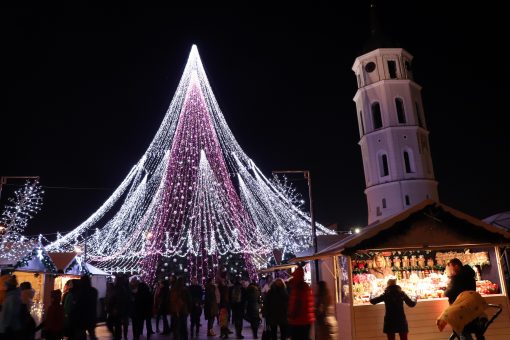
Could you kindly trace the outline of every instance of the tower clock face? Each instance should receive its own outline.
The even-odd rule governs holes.
[[[373,72],[375,70],[376,66],[374,62],[370,62],[365,65],[365,71],[369,73]]]

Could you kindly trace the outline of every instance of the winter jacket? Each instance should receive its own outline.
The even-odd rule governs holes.
[[[293,277],[289,283],[290,287],[290,292],[288,308],[288,321],[289,325],[299,326],[310,325],[315,321],[315,315],[314,308],[315,300],[313,292],[309,285],[304,280],[304,270],[299,266],[292,274]]]
[[[273,284],[267,293],[264,300],[263,311],[263,315],[269,325],[283,324],[287,324],[287,315],[288,301],[289,299],[286,288],[283,286],[279,287]]]
[[[0,314],[0,334],[4,333],[8,330],[15,331],[20,331],[22,326],[20,319],[21,310],[22,304],[21,306],[20,290],[18,288],[11,290],[7,291]]]
[[[449,303],[452,304],[456,299],[459,294],[464,291],[476,291],[476,287],[475,274],[474,270],[468,265],[464,265],[455,276],[451,277],[450,282],[445,292],[445,296],[448,297]]]
[[[384,327],[383,329],[384,333],[408,333],[408,325],[404,311],[403,303],[405,302],[409,307],[413,307],[416,305],[416,301],[410,299],[406,293],[402,291],[401,287],[397,285],[392,285],[387,287],[383,294],[377,297],[370,299],[370,303],[376,304],[384,301],[385,305]]]
[[[215,284],[214,283],[210,283],[206,286],[205,290],[204,313],[205,318],[208,320],[213,319],[218,315],[219,309],[217,300],[216,295],[216,291],[217,289]]]

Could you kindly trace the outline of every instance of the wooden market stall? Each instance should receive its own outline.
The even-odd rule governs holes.
[[[436,319],[448,305],[448,300],[443,295],[448,280],[445,265],[448,260],[455,257],[474,268],[477,276],[477,290],[489,303],[502,305],[503,311],[487,331],[486,336],[491,339],[510,339],[510,319],[508,293],[503,276],[502,262],[500,261],[501,249],[510,244],[510,232],[487,223],[439,203],[428,200],[384,221],[378,221],[364,228],[359,234],[355,234],[309,257],[293,259],[296,262],[305,260],[320,259],[321,268],[322,279],[329,282],[336,296],[336,310],[339,327],[339,339],[387,339],[383,332],[384,304],[372,305],[368,302],[370,297],[383,293],[388,277],[396,277],[400,286],[410,295],[419,298],[416,307],[405,309],[409,325],[411,339],[448,339],[451,333],[451,327],[440,333],[436,326]]]
[[[90,275],[92,286],[98,290],[98,298],[104,298],[106,294],[106,289],[107,279],[111,275],[88,263],[83,261],[83,259],[81,255],[75,252],[61,252],[57,253],[47,253],[55,265],[59,274],[54,280],[53,289],[59,289],[63,291],[66,282],[72,279],[78,279],[83,275]]]
[[[2,252],[0,255],[0,269],[2,272],[8,272],[16,276],[18,284],[29,281],[35,292],[31,309],[31,315],[35,318],[37,323],[41,321],[42,315],[45,308],[50,302],[50,296],[51,288],[48,284],[53,278],[56,272],[56,268],[44,248],[35,241],[29,240],[14,243],[2,245]]]
[[[110,274],[84,261],[80,253],[72,252],[61,252],[59,253],[47,253],[57,268],[58,275],[55,278],[52,284],[53,288],[51,289],[60,289],[63,293],[66,282],[72,279],[79,279],[83,275],[90,275],[91,285],[98,290],[97,315],[100,319],[104,318],[104,300],[106,296],[107,282]]]

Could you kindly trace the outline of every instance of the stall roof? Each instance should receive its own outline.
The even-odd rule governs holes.
[[[78,253],[74,252],[63,252],[57,253],[47,253],[57,268],[58,272],[60,272],[71,275],[81,275],[78,269],[75,261],[74,261]],[[89,263],[85,263],[86,268],[88,272],[92,275],[100,275],[109,276],[110,274],[94,266]],[[70,266],[74,266],[71,269]]]
[[[75,252],[60,252],[62,253],[50,252],[52,253],[48,253],[48,255],[57,268],[57,271],[65,271],[65,269],[69,266],[76,256],[78,254]]]
[[[285,264],[281,265],[278,265],[264,269],[259,270],[258,273],[268,273],[276,271],[291,269],[292,268],[297,267],[297,265],[295,264]]]
[[[388,249],[413,248],[468,246],[487,244],[510,244],[510,232],[506,229],[495,226],[445,205],[431,200],[426,200],[421,203],[410,208],[399,214],[384,220],[375,222],[363,228],[359,234],[354,234],[310,256],[295,258],[289,262],[296,262],[328,257],[339,254],[348,254],[359,250],[372,249]]]
[[[46,252],[36,239],[26,239],[15,242],[4,242],[0,243],[0,268],[4,270],[11,270],[29,272],[47,273],[55,271],[55,267],[48,257]]]
[[[88,271],[91,275],[95,275],[110,276],[110,274],[88,263],[85,263],[85,265]]]

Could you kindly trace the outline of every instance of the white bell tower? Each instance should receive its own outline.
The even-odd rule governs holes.
[[[373,28],[372,33],[371,50],[356,58],[352,68],[357,78],[358,89],[353,99],[356,105],[360,137],[360,142],[366,185],[365,191],[368,207],[368,223],[383,219],[399,213],[427,199],[438,201],[437,183],[434,174],[423,107],[420,86],[414,82],[411,67],[413,57],[406,50],[390,46],[385,39],[373,39],[379,37]]]

